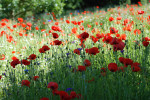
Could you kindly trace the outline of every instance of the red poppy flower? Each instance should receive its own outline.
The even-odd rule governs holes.
[[[21,33],[19,33],[19,36],[23,36],[23,34]]]
[[[58,29],[57,26],[52,26],[51,29],[55,31],[59,30]]]
[[[52,90],[53,95],[59,95],[59,91],[57,90]]]
[[[118,67],[116,63],[111,63],[108,65],[108,69],[112,72],[116,72],[118,69]]]
[[[26,26],[26,24],[22,23],[21,25],[24,29]]]
[[[113,37],[108,35],[104,36],[104,39],[101,41],[108,43],[110,43],[113,39]]]
[[[78,25],[81,25],[81,21],[78,21]]]
[[[88,28],[91,28],[91,25],[87,24]]]
[[[30,61],[28,61],[24,59],[22,60],[22,64],[26,65],[30,65]]]
[[[40,29],[36,26],[35,29],[38,30]]]
[[[123,18],[121,17],[117,17],[117,20],[121,20]]]
[[[61,32],[62,31],[61,27],[57,27],[57,31]]]
[[[51,49],[46,45],[45,45],[41,48],[45,51],[46,51]]]
[[[58,25],[59,23],[60,22],[55,22],[55,25]]]
[[[76,49],[75,48],[74,53],[75,53],[79,55],[80,55],[80,50]]]
[[[47,30],[45,29],[41,29],[41,32],[45,32]]]
[[[141,32],[139,29],[135,29],[134,32],[135,35],[138,33],[140,36]]]
[[[18,25],[13,25],[13,28],[16,28],[17,26]]]
[[[91,62],[87,59],[84,60],[84,65],[87,67],[91,65]]]
[[[89,49],[85,49],[86,53],[92,54],[93,55],[97,55],[95,54],[99,53],[98,48],[97,47],[93,47]]]
[[[9,42],[10,42],[14,41],[13,37],[8,35],[6,35],[8,43]]]
[[[0,56],[0,60],[5,60],[5,55],[3,54],[1,55]]]
[[[125,26],[128,22],[129,23],[130,20],[129,19],[125,19],[124,22],[123,26],[124,24]]]
[[[121,36],[120,34],[120,39],[122,40],[126,40],[126,34],[122,34]]]
[[[88,39],[89,35],[87,32],[82,32],[84,33],[80,34],[78,38],[81,40],[86,40],[87,37]]]
[[[60,36],[56,33],[52,33],[53,37],[54,38],[56,39]]]
[[[124,64],[124,59],[126,58],[122,57],[119,57],[119,59],[120,63]]]
[[[143,46],[147,47],[149,44],[149,42],[148,41],[144,41],[142,42]]]
[[[36,55],[35,54],[31,54],[28,59],[33,60],[37,59],[36,58]]]
[[[68,20],[65,21],[67,22],[65,23],[70,24],[70,21]]]
[[[150,19],[150,15],[149,14],[148,19]],[[149,1],[150,1],[150,0],[149,0]]]
[[[31,27],[26,27],[26,30],[31,30]]]
[[[133,61],[132,60],[128,58],[124,58],[124,66],[127,67],[128,65],[132,65]]]
[[[75,21],[71,21],[72,24],[77,25],[79,23]]]
[[[0,74],[0,81],[2,77]]]
[[[121,41],[122,42],[118,42],[120,43],[118,44],[113,45],[113,50],[115,51],[119,50],[123,50],[125,46],[125,43]]]
[[[13,60],[18,59],[17,57],[13,56],[11,59]]]
[[[22,63],[18,60],[20,59],[16,59],[14,60],[10,63],[13,68],[15,68],[16,65]]]
[[[83,72],[81,71],[86,71],[86,67],[84,66],[79,65],[78,67],[78,71]]]
[[[110,27],[110,33],[113,34],[118,33],[118,30],[113,27]]]
[[[5,34],[7,33],[5,31],[1,31],[0,36],[0,37],[4,35]]]
[[[120,37],[120,34],[116,34],[116,37]]]
[[[96,8],[99,8],[99,6],[96,6]]]
[[[58,45],[62,44],[62,41],[56,40],[52,42],[56,45]]]
[[[23,22],[23,18],[18,18],[18,20],[21,24]]]
[[[150,41],[150,38],[148,37],[143,37],[142,40],[145,41]]]
[[[77,98],[76,97],[77,95],[75,91],[71,91],[70,93],[71,99]]]
[[[95,43],[99,40],[93,36],[91,36],[92,41]]]
[[[35,76],[32,78],[36,81],[39,77],[40,76]]]
[[[49,82],[47,88],[49,88],[53,90],[57,90],[58,88],[58,84],[55,82]]]
[[[49,29],[49,33],[52,33],[54,31],[50,30]]]
[[[122,41],[121,40],[115,37],[114,37],[110,43],[111,45],[120,44],[118,43]]]
[[[137,72],[141,70],[140,65],[140,63],[136,62],[134,62],[131,66],[132,72]]]
[[[84,26],[79,26],[80,30],[84,30]]]
[[[44,97],[39,100],[49,100],[49,98]]]
[[[7,24],[5,23],[1,23],[1,26],[5,26]]]
[[[113,17],[109,17],[109,21],[113,21],[115,19]]]
[[[27,26],[31,27],[32,25],[32,24],[28,22],[27,25]]]
[[[39,51],[41,53],[45,53],[44,49],[42,48],[40,48]]]
[[[96,34],[96,38],[99,39],[103,37],[103,35],[101,34]]]
[[[144,14],[144,11],[140,10],[139,9],[138,14]]]
[[[141,6],[142,6],[142,4],[139,0],[138,4]],[[137,4],[137,6],[138,6],[138,5]]]
[[[22,86],[26,86],[30,87],[29,84],[30,86],[30,82],[27,80],[22,80]]]
[[[71,32],[72,30],[72,33],[76,34],[77,32],[77,28],[75,27],[73,28],[72,28]]]
[[[63,91],[59,91],[60,100],[71,100],[71,98],[67,92]]]

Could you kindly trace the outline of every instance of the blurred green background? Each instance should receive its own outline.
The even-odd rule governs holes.
[[[99,6],[100,8],[106,6],[122,5],[129,4],[135,4],[139,1],[143,4],[145,4],[149,2],[149,0],[0,0],[0,18],[14,18],[23,17],[23,18],[27,16],[38,14],[45,12],[49,12],[51,13],[53,12],[58,16],[62,14],[66,13],[67,10],[82,9],[84,10],[86,8],[95,6]]]

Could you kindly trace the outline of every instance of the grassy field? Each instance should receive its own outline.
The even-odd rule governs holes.
[[[76,11],[69,14],[57,20],[54,13],[46,13],[38,19],[33,16],[24,19],[20,18],[12,20],[10,19],[2,19],[0,22],[0,100],[150,100],[150,49],[150,5],[140,5],[126,5],[126,7],[120,7],[110,8],[106,11],[103,9],[99,9],[99,6],[95,7],[93,12],[87,10],[82,12]]]

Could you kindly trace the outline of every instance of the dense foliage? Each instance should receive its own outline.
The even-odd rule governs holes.
[[[55,20],[51,19],[51,15],[48,13],[44,13],[42,17],[32,17],[12,19],[5,19],[0,20],[0,100],[150,100],[150,34],[150,4],[143,6],[140,2],[136,5],[117,6],[113,8],[104,9],[100,9],[99,6],[94,7],[94,12],[89,11],[89,9],[77,13],[72,11],[69,15],[59,19],[57,17]],[[52,16],[55,16],[54,12]]]
[[[31,15],[29,16],[36,14],[44,12],[48,12],[52,13],[53,12],[57,15],[59,15],[63,13],[68,9],[77,9],[81,8],[84,9],[88,7],[97,6],[103,7],[104,6],[109,5],[113,6],[114,5],[127,4],[136,3],[140,0],[0,0],[0,18],[5,18],[22,17],[26,17],[26,15]],[[142,4],[145,4],[149,1],[147,0],[141,0],[142,2]]]
[[[63,0],[2,0],[0,1],[1,13],[0,11],[1,15],[0,17],[6,18],[19,17],[26,17],[24,16],[28,13],[35,14],[46,11],[47,12],[55,12],[57,14],[61,14],[63,10],[64,5],[65,5]]]

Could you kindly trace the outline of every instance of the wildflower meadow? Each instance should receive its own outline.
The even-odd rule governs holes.
[[[122,6],[117,6],[113,8],[101,9],[97,6],[93,8],[94,10],[92,11],[88,9],[84,11],[73,11],[68,15],[62,16],[62,18],[56,18],[55,13],[45,13],[41,16],[38,17],[32,16],[25,18],[7,19],[5,18],[0,20],[0,100],[150,100],[150,27],[150,4],[143,5],[139,2],[137,4]]]

